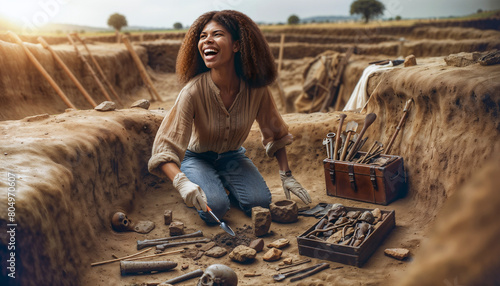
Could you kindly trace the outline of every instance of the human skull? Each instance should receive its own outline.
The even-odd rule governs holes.
[[[229,267],[225,265],[219,264],[213,264],[208,267],[200,278],[198,282],[197,286],[236,286],[238,283],[238,279],[236,273]]]
[[[124,212],[117,212],[113,215],[111,223],[114,230],[120,232],[127,231],[131,231],[134,229],[131,221]]]

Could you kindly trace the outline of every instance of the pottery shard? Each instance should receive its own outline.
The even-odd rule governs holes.
[[[129,107],[132,108],[139,108],[148,109],[150,106],[150,102],[148,100],[144,99],[141,99],[136,101]]]
[[[404,61],[404,67],[414,66],[417,65],[416,58],[414,55],[410,55],[406,57]]]
[[[116,109],[116,104],[114,102],[110,101],[104,101],[97,106],[94,109],[98,111],[112,111]]]
[[[219,258],[227,254],[227,250],[224,248],[217,246],[205,252],[205,255],[211,257],[215,258]]]
[[[170,223],[169,228],[170,236],[175,236],[184,234],[184,223],[183,223],[179,221],[172,221],[174,222]]]
[[[255,207],[253,208],[252,209],[252,222],[255,236],[262,236],[268,233],[271,223],[271,215],[269,209],[264,208],[260,207]]]
[[[209,242],[201,246],[200,249],[202,251],[207,251],[214,247],[216,244],[216,243],[212,241],[210,242]]]
[[[268,261],[275,261],[280,259],[283,252],[282,251],[282,250],[276,248],[272,248],[266,252],[263,256],[263,260]]]
[[[262,251],[264,247],[264,240],[260,238],[252,241],[251,242],[249,245],[249,247],[254,249],[258,252]]]
[[[289,240],[285,238],[281,238],[267,245],[267,247],[271,248],[275,248],[280,249],[285,247],[289,245],[290,241]]]
[[[229,258],[233,260],[234,261],[240,262],[244,262],[249,261],[255,259],[257,253],[255,249],[242,245],[240,245],[233,249],[233,251],[229,254]]]
[[[172,221],[172,211],[170,210],[166,210],[164,213],[164,221],[165,225],[170,225],[170,224]]]
[[[390,249],[385,249],[384,253],[388,256],[399,260],[402,260],[409,256],[409,250],[404,248],[388,248]]]
[[[135,224],[134,229],[137,233],[146,234],[153,230],[155,227],[155,226],[154,222],[150,221],[139,221],[139,222]]]
[[[270,204],[270,209],[272,220],[277,222],[284,223],[289,223],[294,222],[298,220],[298,207],[295,201],[287,200],[282,200],[280,201],[274,202]]]

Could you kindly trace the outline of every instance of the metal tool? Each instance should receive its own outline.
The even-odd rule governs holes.
[[[324,140],[323,138],[323,144],[326,148],[327,156],[327,158],[330,158],[330,149],[329,145],[331,144],[330,140],[331,141],[329,138],[325,138]]]
[[[336,133],[331,132],[327,134],[327,138],[329,139],[329,155],[329,159],[333,159],[334,153],[333,155],[334,150],[333,146],[334,142],[334,139],[336,135]]]
[[[347,137],[346,138],[343,149],[340,159],[341,161],[345,160],[345,159],[347,152],[348,147],[352,134],[356,132],[358,125],[358,123],[354,121],[351,121],[347,123],[346,128]]]
[[[207,204],[207,209],[208,213],[212,216],[224,231],[225,231],[232,236],[235,236],[235,234],[233,230],[224,222],[219,220],[212,211],[212,210]]]
[[[291,271],[284,273],[279,273],[275,275],[273,275],[273,279],[276,281],[282,281],[288,277],[302,273],[312,270],[322,265],[327,263],[321,263],[312,266],[301,269]]]
[[[347,161],[350,161],[355,155],[357,151],[356,150],[360,143],[362,139],[364,134],[366,131],[371,125],[375,120],[377,116],[376,115],[375,113],[369,113],[365,118],[364,124],[362,129],[354,145],[351,149],[351,151],[347,157]]]
[[[347,115],[342,113],[343,114],[339,114],[339,117],[340,119],[337,131],[337,135],[335,143],[334,150],[333,160],[337,160],[338,156],[339,147],[340,141],[340,135],[342,131],[342,127],[344,119],[348,116]]]
[[[321,263],[323,264],[315,268],[296,277],[291,278],[290,281],[290,282],[294,282],[308,277],[320,272],[325,269],[329,268],[331,266],[327,263]],[[333,269],[339,269],[344,267],[341,266],[340,267],[336,267]]]
[[[187,238],[196,237],[203,237],[203,233],[200,229],[199,231],[193,232],[193,233],[175,236],[146,240],[138,240],[137,243],[137,250],[139,250],[145,247],[150,246],[155,246],[157,245],[166,243],[172,240]]]
[[[159,250],[165,250],[166,248],[178,246],[183,245],[201,243],[206,243],[211,241],[211,239],[207,238],[202,239],[189,241],[175,242],[164,242],[156,245],[156,249]]]

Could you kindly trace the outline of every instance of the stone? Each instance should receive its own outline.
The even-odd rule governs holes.
[[[264,261],[275,261],[280,259],[282,255],[283,251],[279,249],[275,248],[272,248],[266,252],[262,257]]]
[[[384,253],[388,256],[399,260],[402,260],[408,257],[410,253],[410,252],[408,249],[404,248],[388,248],[390,249],[385,249]]]
[[[205,252],[205,255],[211,257],[215,258],[219,258],[224,256],[227,254],[227,250],[224,248],[217,246]]]
[[[134,231],[138,233],[145,234],[149,233],[151,231],[155,228],[155,226],[154,222],[150,221],[140,221],[136,223],[134,227]]]
[[[379,208],[375,208],[375,209],[371,211],[375,219],[373,223],[375,224],[381,220],[382,216],[382,214]]]
[[[500,51],[498,50],[493,50],[495,51],[491,51],[487,52],[481,56],[478,60],[479,64],[483,66],[499,64],[500,62]]]
[[[170,210],[165,210],[164,215],[164,221],[165,225],[169,226],[172,221],[173,216],[172,215],[172,211]]]
[[[448,66],[463,67],[471,65],[477,63],[481,55],[481,54],[476,52],[474,53],[460,52],[462,53],[455,54],[451,54],[444,58],[445,61]]]
[[[326,243],[335,243],[335,244],[341,241],[342,237],[342,230],[339,230],[329,237],[328,238],[326,241]]]
[[[94,108],[95,110],[104,112],[107,111],[114,111],[116,108],[116,104],[114,102],[110,101],[104,101],[98,105]]]
[[[136,101],[129,107],[132,108],[142,108],[147,110],[150,106],[150,102],[148,100],[144,99],[141,99]]]
[[[264,240],[260,238],[258,239],[256,239],[250,242],[249,247],[254,249],[258,252],[261,252],[263,250],[264,246]]]
[[[184,270],[188,269],[189,268],[189,264],[185,263],[181,265],[181,269]]]
[[[293,262],[293,258],[289,257],[287,258],[286,258],[283,260],[283,264],[286,265],[291,265]]]
[[[280,249],[285,247],[289,245],[290,243],[290,241],[289,240],[285,238],[281,238],[267,245],[267,247],[271,248],[275,248]]]
[[[184,223],[183,223],[179,221],[172,221],[174,222],[170,223],[169,228],[170,236],[175,236],[184,234]]]
[[[207,251],[214,247],[216,244],[215,242],[211,241],[201,246],[200,249],[202,251]]]
[[[265,235],[268,233],[271,223],[271,214],[269,210],[269,209],[264,208],[260,207],[255,207],[253,208],[252,209],[252,222],[254,231],[254,235],[258,237],[261,236]]]
[[[404,67],[408,67],[417,65],[416,58],[414,55],[410,55],[406,57],[404,61]]]
[[[277,201],[270,204],[270,208],[271,216],[272,220],[277,222],[284,223],[289,223],[294,222],[298,220],[298,207],[295,201],[287,200],[280,200],[282,201]]]
[[[242,245],[240,245],[233,249],[233,251],[229,254],[229,258],[234,261],[241,262],[246,262],[255,259],[257,253],[255,249]]]

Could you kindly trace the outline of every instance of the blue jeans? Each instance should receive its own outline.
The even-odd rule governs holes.
[[[250,159],[245,155],[246,149],[242,147],[240,149],[219,154],[214,152],[197,153],[187,150],[180,169],[190,181],[200,186],[206,195],[208,204],[216,216],[221,219],[230,208],[231,200],[250,217],[253,206],[260,206],[268,209],[272,199],[266,183],[256,167]],[[208,223],[216,222],[209,214],[202,211],[198,211],[201,218]],[[229,192],[229,197],[225,190],[225,189]]]

